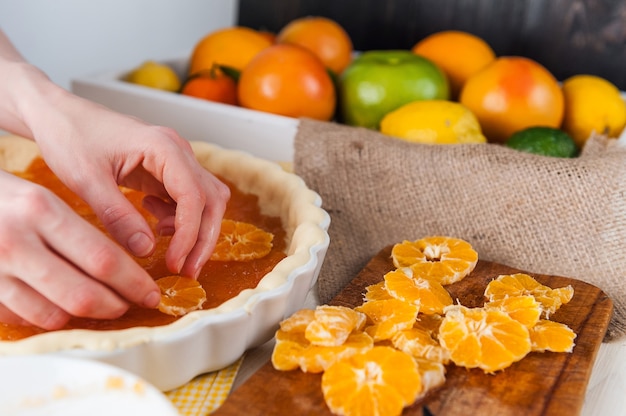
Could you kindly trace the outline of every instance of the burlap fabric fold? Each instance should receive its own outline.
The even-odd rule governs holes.
[[[302,119],[295,140],[294,171],[321,195],[324,207],[332,217],[329,231],[331,242],[318,282],[320,302],[327,302],[341,290],[382,247],[404,240],[414,240],[431,235],[446,235],[465,239],[473,245],[481,258],[536,273],[565,276],[582,280],[600,288],[614,301],[614,314],[607,339],[617,340],[626,334],[626,152],[616,141],[600,137],[591,137],[580,158],[562,159],[532,155],[497,145],[474,144],[446,146],[414,144],[391,138],[370,130]]]

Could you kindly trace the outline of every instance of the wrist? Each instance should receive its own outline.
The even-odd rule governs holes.
[[[45,120],[45,115],[55,110],[56,104],[65,91],[56,85],[38,68],[24,61],[5,61],[0,63],[3,72],[6,77],[0,87],[0,127],[25,137],[33,139],[36,135],[37,126]]]

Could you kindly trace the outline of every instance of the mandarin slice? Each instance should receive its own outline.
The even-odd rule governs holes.
[[[528,295],[523,296],[512,296],[497,300],[485,303],[485,308],[492,308],[500,310],[506,313],[514,319],[525,325],[526,327],[531,328],[539,321],[542,311],[541,306],[534,296]]]
[[[436,280],[445,285],[459,281],[471,273],[478,261],[478,254],[469,243],[461,239],[442,236],[433,236],[414,241],[404,241],[393,246],[391,255],[393,263],[397,268],[411,267],[415,277],[419,277]]]
[[[385,287],[385,281],[380,282],[366,287],[366,292],[364,295],[364,302],[376,300],[392,299],[392,297],[387,291]]]
[[[439,330],[439,340],[442,346],[450,352],[450,358],[456,365],[468,368],[481,368],[488,374],[505,368],[525,357],[531,349],[530,337],[528,328],[505,313],[496,309],[474,308],[468,308],[461,305],[454,305],[446,308],[446,313]]]
[[[414,357],[414,359],[417,364],[419,375],[420,373],[423,388],[421,393],[419,394],[418,399],[424,396],[432,389],[442,386],[445,382],[445,367],[442,363],[423,358],[418,358]]]
[[[299,332],[304,333],[307,327],[311,322],[315,320],[315,311],[311,309],[302,309],[295,312],[290,316],[279,323],[280,329],[286,332]]]
[[[438,341],[434,339],[428,331],[420,329],[414,327],[396,332],[391,340],[394,347],[416,358],[421,358],[445,364],[449,363],[450,357],[449,351],[440,346]]]
[[[309,342],[315,345],[326,346],[337,346],[342,344],[354,330],[361,330],[365,324],[366,320],[366,315],[351,308],[340,306],[321,305],[316,307],[314,314],[314,320],[308,324],[305,330],[305,336]]]
[[[530,328],[530,336],[532,347],[532,351],[542,352],[546,351],[559,352],[565,352],[572,353],[575,344],[574,340],[577,336],[575,332],[565,324],[547,320],[541,320],[532,328]]]
[[[391,296],[402,301],[418,305],[420,313],[429,314],[442,314],[445,307],[453,304],[453,300],[447,290],[438,281],[419,277],[412,277],[399,268],[384,275],[385,289]],[[409,268],[408,273],[413,275]]]
[[[322,390],[326,404],[333,413],[346,416],[387,415],[392,416],[401,414],[404,407],[413,403],[422,391],[422,384],[417,364],[411,356],[393,348],[382,346],[376,346],[366,351],[356,354],[346,359],[338,361],[327,369],[322,376]]]
[[[198,281],[194,279],[181,276],[172,275],[155,280],[161,292],[161,299],[158,308],[161,312],[175,316],[181,316],[193,311],[201,308],[206,299],[206,292]]]
[[[512,296],[517,296],[532,295],[540,303],[544,313],[547,318],[564,304],[568,303],[573,296],[574,288],[570,285],[565,287],[553,289],[540,283],[535,279],[529,275],[524,273],[518,273],[509,275],[500,275],[489,283],[485,290],[485,296],[491,301],[500,300]]]
[[[271,361],[275,369],[285,371],[293,370],[299,368],[301,371],[311,373],[319,373],[324,371],[331,365],[340,360],[373,347],[374,343],[372,338],[364,332],[357,332],[350,334],[343,344],[336,346],[321,346],[311,344],[306,338],[303,333],[289,332],[278,330],[276,334],[276,342],[272,354]]]
[[[264,257],[271,252],[272,246],[273,234],[265,231],[249,223],[224,219],[221,224],[221,228],[216,245],[210,259],[214,261],[248,261]]]
[[[354,309],[367,315],[370,324],[365,327],[365,331],[376,341],[391,339],[396,332],[402,330],[411,328],[414,324],[419,310],[419,306],[395,299],[386,299],[366,302]]]

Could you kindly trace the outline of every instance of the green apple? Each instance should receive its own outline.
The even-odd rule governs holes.
[[[340,114],[341,122],[350,125],[378,129],[380,121],[388,113],[410,102],[420,100],[440,99],[447,100],[449,96],[449,86],[445,73],[429,60],[415,54],[408,50],[374,50],[365,52],[355,58],[342,74],[339,83]]]

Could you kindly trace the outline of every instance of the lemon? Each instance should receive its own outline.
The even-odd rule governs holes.
[[[126,81],[136,84],[167,91],[176,92],[180,89],[181,82],[175,71],[167,65],[158,63],[153,61],[147,61],[130,72],[125,78]]]
[[[486,143],[486,138],[482,133],[480,125],[476,117],[470,110],[460,103],[444,100],[423,100],[409,103],[385,115],[380,123],[380,131],[384,134],[396,137],[408,141],[427,144],[450,144],[473,143]]]
[[[572,137],[562,130],[550,127],[538,126],[527,128],[515,133],[506,141],[506,146],[525,152],[546,156],[568,158],[577,156],[578,152],[578,148]]]
[[[565,100],[565,112],[562,127],[575,141],[581,148],[592,133],[604,134],[610,137],[618,137],[626,125],[626,104],[621,96],[618,88],[610,82],[600,77],[591,75],[576,75],[564,81],[562,87]]]

